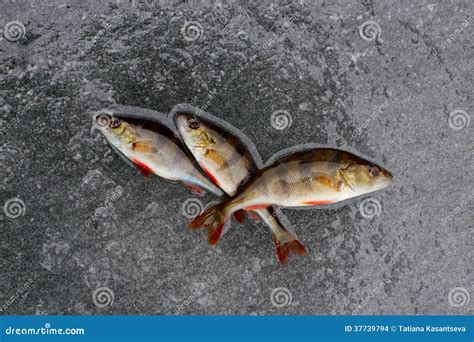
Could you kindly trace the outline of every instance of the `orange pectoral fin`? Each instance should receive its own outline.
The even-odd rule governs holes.
[[[270,204],[258,204],[256,205],[250,206],[243,208],[244,210],[249,211],[251,210],[252,211],[266,208],[272,205]]]
[[[132,159],[132,161],[137,169],[146,177],[150,177],[153,172],[151,168],[142,162],[136,159]]]
[[[301,203],[304,205],[322,205],[329,204],[333,203],[333,201],[325,200],[320,200],[318,201],[306,201]]]
[[[206,193],[205,192],[203,189],[196,185],[183,181],[182,183],[191,191],[194,193],[198,194],[198,195],[202,196]]]
[[[312,180],[326,187],[331,188],[337,191],[340,191],[341,186],[341,182],[338,181],[330,177],[324,175],[320,175],[315,177]]]
[[[133,143],[132,144],[132,149],[137,152],[148,153],[154,153],[158,151],[153,147],[151,142],[147,141],[138,141]]]

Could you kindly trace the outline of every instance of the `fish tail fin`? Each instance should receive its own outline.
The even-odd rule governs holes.
[[[192,229],[198,229],[204,226],[207,230],[208,236],[208,241],[211,246],[215,246],[217,243],[222,233],[224,226],[228,219],[228,216],[225,210],[225,205],[219,203],[207,209],[188,224],[188,227]]]
[[[280,218],[278,213],[271,206],[265,209],[257,211],[260,216],[271,229],[272,233],[272,237],[274,241],[278,260],[281,265],[285,264],[291,254],[300,255],[306,255],[307,251],[303,244],[301,243],[293,233],[286,229]]]
[[[236,222],[237,221],[239,224],[243,224],[245,222],[246,218],[246,214],[245,210],[241,209],[233,213],[232,216]]]
[[[302,255],[306,255],[307,251],[303,244],[295,237],[290,233],[286,231],[285,234],[281,234],[277,235],[273,234],[272,235],[274,241],[277,254],[278,260],[282,265],[286,264],[288,258],[291,254]]]

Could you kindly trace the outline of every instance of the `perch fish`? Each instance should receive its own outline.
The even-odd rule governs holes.
[[[196,117],[190,113],[177,112],[174,117],[175,123],[185,144],[196,160],[198,164],[213,181],[230,196],[236,195],[241,187],[258,169],[252,155],[241,139],[228,130],[202,117]],[[255,208],[255,213],[259,216],[254,216],[254,212],[250,210],[249,214],[256,219],[260,218],[270,227],[276,250],[278,259],[281,264],[285,263],[291,253],[302,255],[306,253],[306,249],[298,239],[285,228],[272,206],[268,206],[264,208]],[[209,243],[215,246],[222,232],[222,229],[208,229],[208,236]]]
[[[274,205],[289,207],[316,206],[335,203],[383,189],[387,187],[393,183],[393,176],[389,171],[349,152],[327,148],[319,148],[304,151],[300,151],[278,159],[270,165],[258,170],[248,182],[233,196],[207,209],[197,217],[189,224],[190,228],[197,229],[203,226],[215,234],[219,234],[226,221],[228,216],[237,210],[259,210]]]
[[[153,174],[169,180],[181,182],[192,191],[199,194],[203,194],[205,190],[219,196],[223,195],[222,190],[200,172],[188,155],[180,140],[176,138],[173,131],[168,127],[156,121],[129,117],[122,115],[99,114],[94,117],[95,124],[99,129],[117,153],[123,157],[125,161],[136,168],[147,177]]]

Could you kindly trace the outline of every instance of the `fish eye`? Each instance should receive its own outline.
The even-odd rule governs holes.
[[[375,177],[379,176],[380,172],[380,170],[377,166],[371,165],[369,165],[369,174],[371,177]]]
[[[110,122],[109,127],[112,128],[116,128],[120,126],[121,122],[121,120],[119,119],[113,118]]]
[[[188,127],[192,129],[196,129],[200,127],[200,123],[199,120],[194,117],[191,117],[187,119],[187,121]]]

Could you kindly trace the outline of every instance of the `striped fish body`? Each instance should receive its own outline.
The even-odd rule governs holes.
[[[163,178],[174,181],[181,181],[192,190],[197,192],[201,192],[201,188],[211,192],[217,195],[221,195],[222,191],[205,176],[203,175],[190,158],[181,142],[175,137],[173,132],[167,127],[159,122],[128,117],[123,115],[115,115],[109,121],[115,127],[104,126],[99,128],[116,151],[128,162],[132,164],[144,174],[151,173]]]
[[[345,151],[319,148],[295,153],[277,160],[270,165],[260,170],[232,197],[207,209],[191,222],[190,226],[196,229],[203,226],[209,229],[215,229],[225,223],[230,215],[237,210],[254,210],[268,207],[274,204],[290,207],[310,206],[333,203],[382,189],[393,183],[393,177],[390,172],[370,162]]]
[[[326,149],[322,148],[299,152],[277,160],[269,166],[257,172],[253,178],[247,184],[240,194],[231,200],[233,208],[246,208],[263,207],[273,204],[288,207],[299,207],[334,203],[388,186],[391,182],[392,177],[389,172],[379,167],[372,165],[366,161],[348,152],[334,149]],[[377,177],[369,176],[369,170],[377,168]],[[378,182],[375,178],[379,178]]]
[[[235,136],[219,127],[207,122],[206,127],[195,140],[189,138],[186,133],[182,134],[183,140],[197,162],[208,176],[223,190],[232,197],[236,192],[239,186],[247,181],[251,174],[257,171],[257,167],[250,153]]]
[[[188,114],[178,113],[175,118],[175,122],[185,144],[193,155],[197,162],[207,175],[222,189],[230,196],[234,196],[238,191],[258,169],[252,155],[241,139],[229,131],[212,122],[201,117],[198,119]],[[274,239],[280,263],[285,263],[290,253],[303,254],[307,253],[304,246],[283,226],[273,208],[255,208],[255,211],[270,228]]]

